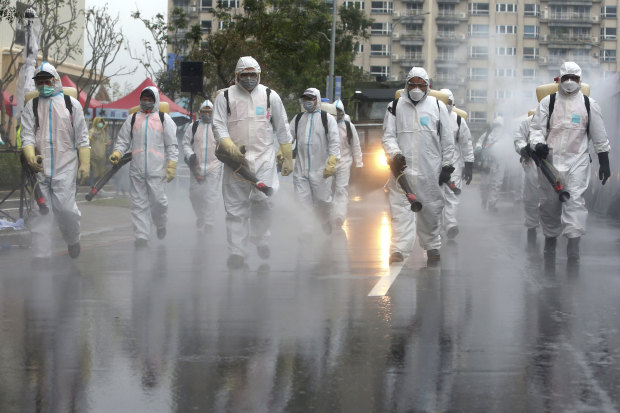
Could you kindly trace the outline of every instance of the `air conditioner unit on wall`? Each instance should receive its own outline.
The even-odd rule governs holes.
[[[394,11],[392,14],[393,17],[400,17],[401,13],[398,11]]]
[[[594,43],[599,43],[599,37],[591,37],[591,42]]]
[[[393,39],[399,39],[400,35],[399,33],[393,33],[392,36]]]
[[[600,17],[597,15],[593,15],[595,16],[591,16],[592,22],[599,22]]]

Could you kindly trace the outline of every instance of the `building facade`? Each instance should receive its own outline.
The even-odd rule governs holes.
[[[434,89],[449,88],[455,93],[456,104],[468,111],[470,124],[481,129],[495,116],[506,110],[501,106],[507,102],[522,101],[523,111],[536,106],[535,89],[537,85],[551,82],[558,74],[561,63],[569,59],[582,65],[584,81],[589,82],[614,76],[618,71],[617,53],[618,47],[618,0],[469,0],[397,0],[393,1],[337,0],[338,6],[356,7],[362,10],[373,20],[369,39],[358,46],[355,64],[364,69],[379,80],[403,80],[412,66],[422,66],[428,71]],[[193,20],[191,24],[199,23],[205,33],[219,29],[219,24],[210,13],[217,0],[169,0],[169,7],[184,7]],[[225,6],[241,11],[242,0],[222,1]]]

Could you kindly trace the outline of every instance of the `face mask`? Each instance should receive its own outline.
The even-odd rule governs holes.
[[[99,123],[98,122],[97,127],[101,129],[101,127],[102,129],[104,125],[103,124],[103,123]]]
[[[344,120],[344,114],[338,113],[337,114],[337,120],[340,121]]]
[[[154,106],[154,102],[150,102],[140,101],[140,107],[142,111],[146,112],[150,112],[153,110]]]
[[[446,105],[447,109],[448,109],[448,113],[451,113],[453,108],[453,105]]]
[[[54,88],[53,86],[49,86],[46,85],[39,87],[38,92],[39,90],[39,95],[43,97],[47,97],[51,96],[54,92]]]
[[[315,105],[313,101],[303,101],[303,103],[302,104],[305,110],[310,113],[314,112],[315,108]]]
[[[244,79],[239,79],[239,83],[240,83],[242,87],[248,91],[252,91],[256,86],[258,83],[258,79],[256,78],[242,78]]]
[[[418,88],[414,88],[413,90],[409,91],[408,90],[408,94],[409,98],[415,102],[417,102],[421,100],[424,96],[425,92]]]
[[[212,119],[212,114],[206,113],[201,113],[200,116],[201,121],[204,123],[211,123]]]
[[[561,83],[562,88],[565,92],[569,94],[573,93],[579,89],[581,85],[573,80],[570,79]]]

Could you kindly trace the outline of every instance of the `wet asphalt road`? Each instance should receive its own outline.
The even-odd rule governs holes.
[[[185,188],[172,191],[168,237],[136,252],[127,208],[80,204],[86,228],[80,258],[71,261],[62,244],[49,268],[31,267],[28,250],[12,248],[0,254],[0,412],[26,412],[617,412],[620,408],[620,226],[591,216],[579,266],[567,266],[564,241],[559,243],[557,259],[551,263],[542,260],[542,234],[534,248],[527,248],[521,205],[501,204],[499,215],[489,216],[480,211],[477,186],[463,191],[458,242],[444,245],[441,266],[428,268],[418,244],[400,272],[387,269],[390,227],[386,198],[380,189],[367,193],[353,189],[349,219],[344,228],[328,237],[319,232],[310,239],[298,239],[294,231],[303,219],[291,203],[291,181],[286,179],[276,197],[271,258],[262,262],[252,248],[247,268],[230,272],[226,267],[227,251],[222,206],[217,213],[222,218],[211,235],[198,236]]]

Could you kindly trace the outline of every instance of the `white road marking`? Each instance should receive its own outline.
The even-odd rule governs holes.
[[[369,297],[384,296],[387,292],[401,271],[404,265],[404,262],[391,264],[389,268],[389,273],[384,276],[380,277],[380,279],[375,285],[368,295]]]

